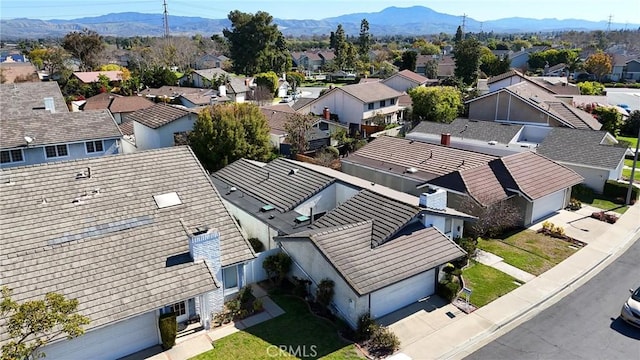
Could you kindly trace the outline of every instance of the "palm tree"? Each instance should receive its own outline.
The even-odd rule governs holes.
[[[574,51],[568,53],[566,65],[567,73],[567,83],[569,83],[569,78],[571,74],[578,70],[582,69],[583,66],[582,61],[579,56],[578,52]]]

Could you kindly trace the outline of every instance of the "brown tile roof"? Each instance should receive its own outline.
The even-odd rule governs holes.
[[[123,135],[127,135],[130,136],[134,135],[133,125],[133,121],[125,121],[118,125]]]
[[[97,110],[108,109],[111,104],[112,100],[117,97],[121,97],[121,95],[104,92],[91,97],[86,99],[85,106],[84,104],[83,110]]]
[[[148,108],[139,110],[129,114],[128,119],[132,120],[151,128],[156,129],[176,120],[191,114],[189,111],[162,103],[158,103]]]
[[[523,79],[525,78],[525,75],[518,71],[513,69],[504,73],[491,77],[486,81],[488,85],[513,76],[517,76]]]
[[[370,220],[332,227],[315,229],[276,238],[279,241],[311,241],[350,286],[360,295],[364,295],[387,286],[429,270],[440,265],[464,256],[465,252],[433,227],[425,228],[420,224],[411,229],[400,233],[393,239],[378,247],[371,249],[371,234],[375,225],[375,221]]]
[[[400,138],[384,136],[377,138],[360,149],[341,160],[343,162],[371,167],[382,171],[426,181],[456,171],[484,165],[497,157],[475,152]],[[405,170],[412,167],[419,171],[408,174]]]
[[[138,93],[142,96],[151,97],[163,97],[174,98],[179,96],[183,94],[193,94],[198,93],[203,91],[203,89],[197,88],[186,87],[174,86],[163,86],[159,88],[148,88],[141,91]]]
[[[139,110],[148,108],[154,105],[154,103],[143,97],[137,96],[123,96],[114,98],[112,104],[111,102],[110,111],[113,113],[126,113],[133,112]]]
[[[371,82],[373,83],[356,84],[348,85],[336,88],[358,99],[364,103],[368,103],[393,98],[398,98],[401,94],[401,93],[380,82]]]
[[[406,69],[397,73],[397,75],[401,76],[419,84],[423,84],[427,82],[429,79],[408,69]]]

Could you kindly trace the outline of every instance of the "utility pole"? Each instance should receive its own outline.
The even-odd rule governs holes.
[[[633,186],[636,167],[638,159],[640,143],[640,130],[639,128],[638,135],[638,140],[636,143],[636,147],[634,155],[634,158],[631,171],[629,182],[629,184],[626,196],[626,204],[629,205],[631,204],[631,198]]]
[[[610,14],[608,18],[607,29],[607,33],[609,33],[611,29],[611,24],[613,16],[611,15]]]
[[[164,14],[164,37],[168,39],[169,37],[169,28],[168,15],[167,4],[166,0],[163,0]]]
[[[464,13],[463,12],[462,20],[462,24],[461,28],[462,32],[462,38],[464,39],[465,32],[466,20],[467,15]]]

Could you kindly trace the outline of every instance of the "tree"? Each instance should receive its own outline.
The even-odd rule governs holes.
[[[601,81],[604,75],[611,73],[612,67],[612,61],[610,56],[601,51],[597,52],[598,53],[593,54],[586,60],[584,64],[584,68],[590,73],[594,74],[599,81]]]
[[[569,81],[569,79],[571,75],[572,74],[576,71],[581,69],[583,65],[578,52],[576,51],[572,51],[567,54],[567,58],[565,62],[566,66],[567,74],[566,72],[567,84]]]
[[[605,93],[605,89],[604,85],[598,82],[594,82],[586,81],[585,82],[581,82],[577,85],[580,91],[581,96],[582,95],[595,95],[597,96],[602,95]]]
[[[463,34],[461,26],[458,26],[456,32],[455,36],[454,41],[456,44],[463,40],[464,35]]]
[[[197,157],[206,169],[210,171],[216,171],[241,158],[264,161],[270,156],[271,146],[269,139],[270,130],[267,120],[256,105],[248,103],[231,103],[210,106],[200,112],[194,126],[194,130],[188,134],[189,143]]]
[[[2,290],[2,300],[0,304],[0,315],[6,320],[4,327],[10,339],[2,345],[2,359],[26,359],[41,358],[46,356],[39,349],[54,339],[65,337],[69,339],[77,337],[84,333],[83,325],[89,324],[89,318],[77,313],[78,299],[66,299],[63,295],[56,293],[47,293],[43,300],[29,300],[20,304],[11,298],[12,290],[3,285]]]
[[[510,68],[510,61],[507,55],[499,57],[490,53],[487,55],[483,55],[481,59],[480,66],[480,70],[485,73],[489,77],[498,75],[507,72]]]
[[[347,45],[345,33],[341,23],[337,27],[334,37],[334,55],[335,53],[334,64],[338,70],[342,70],[345,65],[345,58],[347,49]]]
[[[165,85],[171,86],[175,86],[177,84],[178,80],[174,72],[173,72],[167,68],[157,66],[150,69],[143,71],[141,75],[140,80],[144,85],[153,88],[158,88]]]
[[[371,36],[369,32],[369,24],[366,19],[362,19],[360,27],[360,31],[358,41],[358,52],[362,59],[363,58],[368,57],[368,53],[371,47]]]
[[[410,51],[405,51],[402,55],[402,61],[400,66],[400,70],[404,70],[407,69],[411,71],[415,71],[416,67],[417,57],[417,52],[413,51],[408,50]]]
[[[434,59],[429,59],[424,63],[425,71],[425,76],[430,79],[437,79],[438,77],[438,64],[436,60]]]
[[[594,112],[602,126],[601,130],[607,131],[614,136],[618,136],[622,125],[622,115],[615,108],[611,107],[597,107]]]
[[[621,135],[632,137],[636,137],[638,135],[640,127],[640,110],[633,110],[622,126],[620,131]]]
[[[270,90],[272,94],[275,94],[278,88],[279,84],[279,78],[277,74],[272,71],[262,73],[255,75],[255,79],[256,85],[265,87]]]
[[[284,38],[276,25],[272,23],[273,17],[266,12],[260,11],[255,14],[244,13],[237,10],[228,13],[228,18],[231,22],[231,29],[224,28],[223,35],[228,40],[230,56],[233,61],[233,69],[236,74],[253,75],[257,73],[271,71],[287,71],[287,60],[290,68],[290,56]]]
[[[476,238],[480,236],[495,237],[501,235],[505,232],[518,226],[521,221],[520,217],[521,215],[517,207],[511,201],[502,201],[486,206],[482,206],[467,195],[460,203],[460,210],[478,217],[477,221],[471,223],[469,227],[465,227],[465,231],[471,237]]]
[[[478,40],[474,38],[468,38],[456,43],[454,47],[454,51],[453,55],[455,63],[455,69],[454,73],[456,77],[461,78],[466,85],[472,85],[477,80],[481,54],[481,46]]]
[[[435,87],[417,87],[408,91],[413,104],[412,109],[414,118],[420,118],[429,121],[449,123],[457,117],[462,105],[462,96],[459,90],[454,87],[448,87],[439,86]]]
[[[286,137],[291,146],[292,155],[304,153],[308,148],[308,134],[312,127],[314,120],[312,116],[297,113],[293,113],[283,125],[287,134]]]
[[[62,43],[62,47],[79,60],[81,70],[86,71],[91,71],[97,67],[98,63],[98,57],[105,47],[101,37],[96,31],[85,29],[80,32],[74,31],[64,36]]]

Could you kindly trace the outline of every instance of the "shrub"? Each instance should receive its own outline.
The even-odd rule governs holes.
[[[239,300],[240,304],[243,305],[249,303],[254,297],[253,295],[251,286],[245,286],[239,290],[237,296],[237,300]]]
[[[371,336],[368,344],[369,350],[379,356],[383,356],[392,353],[399,348],[400,342],[397,336],[387,328],[386,328],[376,324],[370,326],[371,330]]]
[[[603,192],[604,195],[610,198],[615,198],[620,197],[626,199],[628,188],[628,184],[618,182],[614,180],[608,180],[605,184]],[[631,204],[634,204],[638,198],[640,191],[637,187],[633,187],[631,197]]]
[[[601,212],[595,212],[591,214],[591,217],[596,219],[602,221],[612,224],[616,223],[618,219],[618,217],[617,216],[613,214],[609,214],[604,211],[599,211]]]
[[[548,221],[544,221],[542,227],[538,232],[543,233],[546,235],[557,238],[564,239],[566,236],[565,229]]]
[[[360,316],[358,320],[355,334],[356,340],[361,341],[370,339],[371,335],[371,329],[375,324],[369,313],[365,313]]]
[[[582,206],[582,202],[579,200],[575,198],[571,198],[569,203],[568,208],[573,211],[575,211],[581,209]]]
[[[465,237],[461,238],[457,238],[453,240],[467,253],[466,257],[468,258],[466,259],[471,259],[475,254],[477,249],[477,245],[478,243],[477,238],[473,237]]]
[[[252,247],[254,251],[254,252],[258,253],[263,251],[264,250],[264,246],[262,242],[259,239],[255,238],[249,238],[248,240]]]
[[[460,290],[460,284],[456,281],[441,281],[438,285],[437,291],[439,295],[449,301],[453,301],[457,296],[457,295]]]
[[[162,348],[165,350],[172,348],[175,344],[175,341],[177,333],[177,328],[176,315],[173,311],[169,313],[160,315],[158,324],[161,336],[162,344]]]
[[[593,202],[594,197],[594,193],[593,189],[592,189],[587,186],[583,184],[579,184],[572,187],[572,193],[571,193],[573,197],[582,202],[589,203]]]
[[[326,307],[328,306],[332,299],[334,294],[334,283],[332,280],[324,278],[319,284],[316,293],[317,301],[322,305]]]
[[[263,310],[263,303],[261,299],[255,299],[252,305],[254,312],[258,312]]]
[[[308,295],[308,285],[311,284],[311,281],[306,279],[298,278],[294,276],[292,277],[294,285],[292,292],[293,290],[293,295],[303,298]]]
[[[277,284],[281,284],[286,275],[289,271],[292,263],[291,258],[285,253],[281,252],[274,255],[268,256],[264,261],[262,265],[270,279],[276,278]]]

